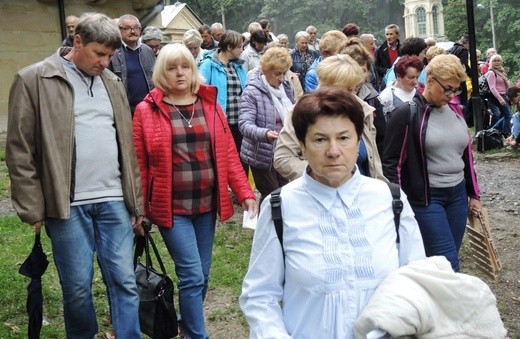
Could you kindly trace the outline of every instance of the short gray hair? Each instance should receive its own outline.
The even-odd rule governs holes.
[[[75,29],[75,34],[79,35],[83,44],[85,45],[89,43],[94,42],[101,44],[110,48],[117,49],[121,46],[121,35],[119,30],[111,18],[103,14],[97,13],[85,13],[78,19]]]
[[[394,24],[389,24],[391,25],[387,25],[385,28],[385,31],[389,29],[394,29],[396,33],[399,33],[400,30],[398,25]]]
[[[122,22],[122,21],[127,20],[137,21],[137,22],[139,26],[141,25],[139,19],[135,16],[131,14],[125,14],[121,16],[120,16],[118,20],[118,25],[121,26]]]
[[[211,29],[211,33],[214,33],[212,32],[216,29],[222,29],[223,31],[223,25],[221,23],[215,22],[217,23],[213,23],[210,28]]]
[[[203,40],[198,30],[194,29],[189,29],[184,33],[182,41],[185,46],[187,46],[194,45],[199,46],[202,44]]]
[[[298,39],[302,38],[302,37],[307,39],[308,40],[310,39],[310,35],[305,31],[300,31],[296,33],[295,38],[296,43],[298,40]]]
[[[142,41],[155,40],[163,41],[163,36],[161,31],[159,28],[152,26],[147,26],[143,31],[141,37]]]
[[[311,30],[316,31],[317,31],[316,27],[311,25],[307,27],[305,31],[308,33],[310,33]]]

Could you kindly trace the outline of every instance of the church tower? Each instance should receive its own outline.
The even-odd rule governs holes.
[[[405,0],[405,9],[404,16],[406,37],[412,37],[412,36],[425,38],[428,37],[433,37],[438,41],[445,39],[443,9],[442,0]]]

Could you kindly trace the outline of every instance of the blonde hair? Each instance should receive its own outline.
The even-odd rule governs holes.
[[[322,56],[326,57],[338,54],[340,47],[346,43],[348,39],[341,31],[337,30],[330,30],[323,34],[319,45],[319,49]]]
[[[440,55],[447,54],[447,51],[443,48],[437,45],[436,45],[429,47],[426,52],[425,56],[429,63],[435,56]]]
[[[271,47],[267,49],[260,59],[260,66],[263,72],[271,70],[277,66],[281,66],[288,69],[292,66],[292,58],[287,49],[288,48],[275,46],[276,47]]]
[[[497,67],[493,66],[493,61],[496,59],[498,59],[502,61],[503,63],[503,59],[500,54],[493,54],[495,55],[491,56],[489,63],[489,68],[497,71],[502,74],[502,75],[507,76],[507,74],[503,66],[504,65],[500,66]]]
[[[353,58],[348,55],[343,54],[339,54],[327,58],[321,61],[316,68],[319,84],[321,86],[333,86],[340,87],[352,90],[356,88],[365,81],[365,75],[361,67]]]
[[[443,54],[434,57],[429,63],[427,69],[427,75],[434,77],[441,80],[448,80],[455,79],[462,83],[466,78],[466,74],[465,70],[460,61],[455,55],[449,54]]]
[[[195,29],[189,29],[184,33],[182,41],[184,45],[189,46],[198,46],[200,47],[203,41],[202,37],[199,31]]]
[[[184,62],[188,63],[192,71],[191,86],[191,90],[193,94],[197,93],[200,87],[200,84],[203,83],[203,79],[198,70],[194,57],[185,45],[180,43],[166,44],[158,54],[154,67],[152,78],[154,85],[164,92],[168,92],[170,86],[166,78],[166,73],[171,64],[178,62]]]

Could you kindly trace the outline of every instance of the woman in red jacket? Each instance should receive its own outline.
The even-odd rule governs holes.
[[[153,78],[155,87],[136,108],[133,123],[134,129],[133,134],[141,173],[143,193],[145,200],[146,216],[157,225],[175,264],[175,269],[179,280],[181,324],[186,338],[209,338],[204,323],[203,304],[208,282],[217,212],[223,221],[233,216],[233,206],[227,189],[229,185],[244,209],[256,215],[258,208],[255,198],[241,165],[226,118],[216,99],[216,87],[203,85],[194,58],[186,47],[181,44],[165,45],[159,54],[154,67]]]

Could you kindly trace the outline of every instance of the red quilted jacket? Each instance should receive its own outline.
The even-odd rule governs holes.
[[[133,120],[133,137],[141,173],[143,194],[145,201],[146,216],[155,224],[162,227],[173,227],[172,196],[172,131],[170,119],[170,109],[162,100],[164,95],[160,89],[154,88],[136,108]],[[229,185],[240,203],[247,198],[256,199],[241,165],[232,136],[225,115],[216,100],[217,89],[213,86],[201,85],[197,94],[201,100],[207,124],[210,132],[212,156],[216,178],[217,211],[221,220],[225,220],[231,217],[234,212],[233,205],[227,189]]]

